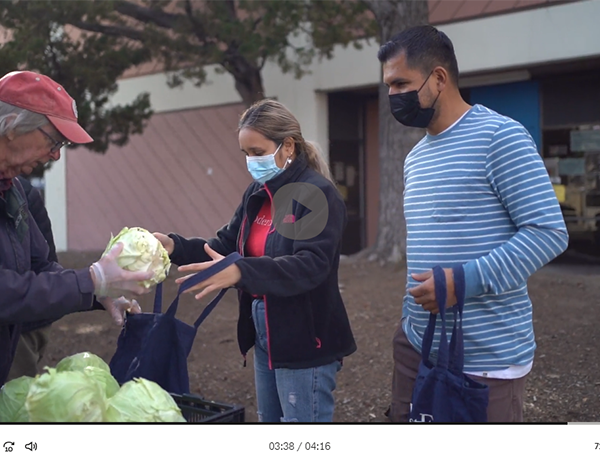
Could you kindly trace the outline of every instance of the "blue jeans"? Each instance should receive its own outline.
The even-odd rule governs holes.
[[[341,368],[341,363],[337,361],[327,365],[304,369],[295,369],[279,368],[273,370],[269,369],[265,306],[263,300],[254,300],[252,307],[252,315],[256,331],[256,339],[254,355],[255,382],[257,397],[257,413],[260,422],[332,422],[333,418],[334,404],[333,392],[336,386],[336,374]]]

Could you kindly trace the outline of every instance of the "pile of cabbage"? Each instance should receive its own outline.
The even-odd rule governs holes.
[[[117,264],[123,269],[130,271],[154,271],[154,276],[150,279],[140,283],[147,289],[165,280],[168,274],[171,264],[168,253],[158,239],[151,233],[145,229],[138,227],[124,227],[115,238],[112,236],[102,256],[106,255],[111,248],[118,242],[122,242],[124,247],[117,259]]]
[[[13,380],[5,384],[0,391],[0,422],[185,422],[183,415],[171,395],[154,382],[139,378],[127,382],[120,386],[112,376],[109,367],[101,358],[88,352],[83,352],[63,359],[53,368],[45,367],[45,373],[38,375],[34,378],[25,376]]]

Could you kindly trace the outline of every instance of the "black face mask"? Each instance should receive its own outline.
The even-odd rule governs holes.
[[[430,108],[422,108],[419,99],[418,94],[428,80],[432,73],[430,73],[421,87],[417,90],[397,94],[389,95],[390,108],[392,114],[397,121],[406,126],[422,128],[426,128],[430,123],[434,114],[434,106],[439,96],[439,93]]]

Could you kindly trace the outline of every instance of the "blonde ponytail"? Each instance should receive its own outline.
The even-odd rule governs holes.
[[[303,148],[307,158],[307,163],[310,168],[319,173],[333,183],[333,179],[330,168],[325,159],[319,146],[314,143],[305,140]]]

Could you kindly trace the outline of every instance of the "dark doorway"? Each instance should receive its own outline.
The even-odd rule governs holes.
[[[329,153],[330,165],[334,180],[345,200],[348,217],[348,223],[344,234],[342,246],[342,254],[355,254],[365,247],[365,229],[364,154],[364,128],[365,96],[351,92],[337,92],[329,94],[328,106],[329,112]]]

